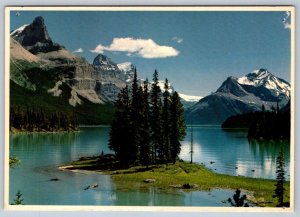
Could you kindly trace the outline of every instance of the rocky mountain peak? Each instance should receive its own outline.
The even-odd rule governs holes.
[[[258,69],[260,70],[255,70],[251,73],[250,73],[245,76],[241,78],[240,79],[239,81],[243,81],[242,80],[242,78],[246,78],[250,81],[255,82],[255,81],[257,82],[261,80],[265,80],[271,77],[275,77],[270,72],[265,69]],[[242,83],[244,82],[240,82]]]
[[[231,76],[227,78],[217,90],[216,92],[226,93],[230,93],[236,96],[245,96],[247,94],[243,88],[240,85],[237,81],[237,78]]]
[[[15,39],[20,42],[23,46],[30,46],[34,45],[39,42],[43,43],[52,41],[49,35],[46,27],[44,21],[43,17],[39,16],[40,17],[36,17],[31,24],[26,26],[22,32]],[[11,36],[14,37],[14,35]]]
[[[114,63],[111,59],[106,56],[102,54],[98,54],[94,59],[93,62],[93,66],[99,69],[106,70],[106,71],[115,70],[119,70],[119,69],[116,63]]]
[[[282,94],[287,96],[288,98],[290,94],[290,84],[286,81],[273,75],[272,73],[265,69],[258,69],[260,70],[256,70],[251,73],[247,74],[247,75],[237,79],[237,82],[241,85],[246,89],[249,90],[247,89],[259,88],[260,91],[268,91],[272,93],[272,95],[277,96]]]
[[[39,16],[35,18],[31,24],[19,28],[11,33],[11,37],[12,37],[22,45],[22,46],[33,54],[50,52],[59,50],[63,48],[62,46],[56,43],[53,43],[51,39],[47,30],[47,28],[44,21],[44,17]]]

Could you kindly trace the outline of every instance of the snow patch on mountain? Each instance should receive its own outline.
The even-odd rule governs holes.
[[[161,80],[158,81],[158,85],[163,93],[165,90],[165,81]],[[171,84],[172,83],[168,83],[169,86],[168,91],[169,93],[173,93],[174,89]]]
[[[9,34],[12,36],[18,36],[22,31],[23,33],[23,30],[30,24],[26,24],[16,29]]]
[[[130,72],[134,68],[132,63],[130,62],[123,62],[125,63],[121,63],[117,64],[118,68],[123,72],[125,73]]]
[[[186,101],[191,102],[197,102],[204,97],[199,96],[189,95],[188,95],[180,93],[179,94],[180,98],[181,98]]]

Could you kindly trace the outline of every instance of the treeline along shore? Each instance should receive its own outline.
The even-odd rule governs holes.
[[[271,111],[266,111],[263,104],[261,111],[254,112],[250,113],[241,114],[229,117],[222,125],[222,128],[248,128],[248,139],[265,140],[276,140],[281,139],[286,140],[290,140],[290,117],[291,119],[290,113],[289,102],[288,105],[282,109],[279,109],[278,103],[276,109],[272,107]]]

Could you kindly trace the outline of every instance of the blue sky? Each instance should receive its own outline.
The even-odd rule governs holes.
[[[15,29],[22,25],[31,23],[36,16],[43,16],[49,33],[53,41],[63,45],[71,51],[82,49],[75,55],[84,56],[90,63],[98,52],[102,52],[117,63],[130,61],[136,66],[140,77],[151,79],[155,68],[159,71],[160,80],[167,77],[176,90],[181,93],[194,95],[205,96],[217,89],[228,76],[240,77],[251,72],[256,69],[265,68],[277,76],[290,82],[290,64],[291,56],[289,20],[285,11],[277,12],[128,12],[121,12],[39,11],[22,11],[20,16],[15,16],[15,12],[11,12],[11,30]],[[285,23],[281,21],[287,17]]]

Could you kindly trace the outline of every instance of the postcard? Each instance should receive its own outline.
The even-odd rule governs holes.
[[[5,151],[5,209],[10,210],[93,210],[148,211],[279,212],[290,212],[294,210],[294,147],[295,10],[293,6],[208,6],[96,7],[27,7],[6,7],[5,34]]]

